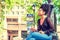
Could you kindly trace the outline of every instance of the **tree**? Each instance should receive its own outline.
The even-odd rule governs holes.
[[[47,2],[49,1],[50,3],[50,1],[51,0],[46,1],[48,0],[6,0],[5,0],[5,4],[7,5],[5,5],[9,11],[12,7],[13,7],[15,3],[25,8],[27,12],[25,13],[28,14],[34,14],[33,12],[32,5],[35,4],[36,5],[35,14],[35,21],[37,24],[37,20],[39,19],[38,13],[37,15],[37,11],[41,5],[41,4],[45,3],[49,3]],[[51,3],[52,2],[55,8],[54,7],[55,11],[56,14],[60,12],[60,1],[58,0],[52,0]],[[5,16],[2,16],[2,20],[4,17]],[[4,15],[4,12],[1,14]],[[2,10],[4,7],[3,5],[3,7]],[[56,9],[57,9],[57,10],[56,11]]]

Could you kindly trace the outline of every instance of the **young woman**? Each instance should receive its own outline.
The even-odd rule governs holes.
[[[37,32],[32,32],[27,36],[26,40],[52,40],[52,34],[54,31],[54,27],[49,17],[47,17],[47,14],[49,10],[49,5],[47,4],[45,4],[41,5],[41,6],[38,11],[38,16],[42,17],[39,19],[38,20],[38,25]],[[34,29],[33,27],[32,31],[36,30]]]

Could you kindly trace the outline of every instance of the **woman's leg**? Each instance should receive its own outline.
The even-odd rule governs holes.
[[[43,34],[38,33],[40,32],[32,32],[27,36],[26,40],[32,40],[30,39],[35,38],[37,40],[44,40],[48,37],[45,37],[48,35]]]
[[[35,40],[35,38],[31,38],[28,40]]]
[[[44,34],[40,34],[39,32],[35,32],[33,33],[32,34],[32,38],[38,39],[41,40],[48,40],[49,39],[48,35]]]
[[[49,40],[52,40],[52,33],[49,37]]]
[[[28,34],[26,40],[35,40],[35,38],[32,38],[32,33],[34,32],[30,32],[29,36]]]
[[[34,38],[36,40],[51,40],[48,38],[52,38],[51,37],[45,34],[41,34],[38,32],[33,32],[31,33],[30,33],[26,39],[27,40],[31,40],[29,39]]]

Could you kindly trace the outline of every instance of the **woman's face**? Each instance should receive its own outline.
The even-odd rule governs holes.
[[[38,11],[38,15],[41,16],[45,14],[45,13],[41,7]]]

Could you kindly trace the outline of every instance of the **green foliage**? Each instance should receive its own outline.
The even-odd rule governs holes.
[[[39,19],[39,17],[37,13],[38,10],[41,5],[41,4],[46,3],[47,3],[47,0],[41,0],[43,1],[39,0],[24,0],[26,1],[22,0],[5,0],[5,2],[7,6],[8,10],[12,8],[15,4],[18,4],[23,7],[26,8],[27,11],[26,14],[30,13],[28,14],[35,14],[35,21],[37,24],[37,20]],[[56,14],[59,13],[60,13],[60,0],[52,0],[51,4],[52,2],[53,4],[55,8],[54,7]],[[35,8],[35,13],[33,12],[32,5],[35,4],[36,10]],[[2,14],[3,15],[4,15],[3,11]],[[5,17],[3,16],[2,16],[3,18]],[[3,7],[4,9],[4,6]],[[26,21],[26,18],[25,19]]]
[[[54,5],[54,11],[56,14],[60,14],[60,0],[52,0],[52,2]],[[60,17],[59,16],[55,17],[58,18],[57,21],[60,22]]]
[[[1,21],[0,28],[0,33],[3,33],[4,30],[2,28],[4,27],[4,23],[5,22]]]
[[[58,19],[60,23],[60,16]]]

